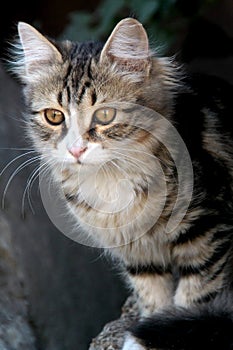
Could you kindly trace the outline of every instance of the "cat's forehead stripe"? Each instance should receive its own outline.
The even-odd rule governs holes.
[[[92,57],[88,62],[87,69],[87,75],[90,80],[94,79],[93,78],[91,70]]]
[[[81,90],[78,96],[78,100],[77,103],[79,104],[81,103],[86,91],[86,89],[90,87],[91,85],[92,84],[88,81],[87,81],[82,85]]]
[[[62,97],[62,91],[59,91],[58,95],[57,100],[60,106],[62,106],[62,99],[63,95]]]
[[[67,100],[69,104],[71,100],[71,95],[70,88],[68,85],[66,88],[67,96]]]
[[[61,97],[64,92],[66,92],[67,101],[68,105],[71,101],[71,90],[74,97],[74,98],[77,102],[79,105],[81,103],[84,96],[87,88],[90,88],[92,79],[91,68],[91,60],[90,58],[87,62],[82,61],[77,63],[69,66],[65,77],[65,81],[63,85],[63,91],[59,92],[58,101],[61,105],[62,98]],[[92,97],[93,105],[96,99],[96,95],[95,93]]]

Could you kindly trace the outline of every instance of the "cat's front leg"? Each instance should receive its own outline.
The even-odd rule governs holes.
[[[215,279],[212,279],[205,275],[198,274],[192,274],[188,276],[181,278],[179,283],[174,297],[174,304],[180,307],[189,308],[196,304],[204,303],[217,295],[218,291],[222,290],[224,287],[224,274],[220,274],[215,277]]]
[[[172,304],[174,288],[173,283],[173,278],[171,273],[169,269],[164,268],[150,264],[151,265],[137,266],[137,268],[131,267],[127,267],[128,277],[131,285],[136,293],[138,298],[137,301],[141,318],[144,319],[144,317],[149,317],[156,313],[167,308]],[[141,340],[136,338],[131,333],[127,333],[125,339],[124,344],[121,350],[148,350]]]
[[[222,236],[216,234],[216,231],[212,230],[203,237],[197,239],[193,242],[180,245],[176,247],[176,252],[179,259],[178,261],[179,279],[174,297],[174,304],[177,306],[190,309],[195,305],[204,304],[214,298],[226,288],[229,277],[229,271],[227,266],[227,262],[229,258],[229,247],[231,247],[230,242],[224,238],[224,232],[219,232],[223,237],[222,241],[218,238]],[[214,231],[216,238],[212,237]],[[207,243],[209,240],[213,244]]]
[[[146,317],[151,315],[166,308],[172,304],[173,292],[173,279],[171,273],[166,271],[159,273],[151,270],[133,270],[129,271],[129,277],[130,283],[137,294],[138,298],[138,302],[140,313],[142,317]]]

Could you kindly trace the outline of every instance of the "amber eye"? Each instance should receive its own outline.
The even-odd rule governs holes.
[[[52,125],[58,125],[62,124],[65,119],[63,112],[60,111],[55,109],[45,109],[44,112],[44,116],[47,122]]]
[[[116,110],[113,108],[102,108],[95,111],[93,116],[94,118],[94,122],[104,125],[108,124],[113,121],[116,115]]]

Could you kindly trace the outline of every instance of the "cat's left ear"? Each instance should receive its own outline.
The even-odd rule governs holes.
[[[144,72],[144,74],[149,71],[150,61],[150,57],[149,44],[147,34],[141,23],[136,20],[132,18],[126,18],[119,22],[113,31],[106,43],[101,53],[100,62],[103,62],[106,58],[111,60],[114,63],[119,66],[124,70],[133,72]]]
[[[18,27],[19,38],[21,47],[19,51],[19,57],[18,62],[19,68],[19,74],[31,75],[35,75],[39,72],[43,71],[44,64],[52,63],[57,62],[62,62],[62,58],[61,54],[55,46],[51,42],[32,26],[28,24],[23,22],[19,22]]]

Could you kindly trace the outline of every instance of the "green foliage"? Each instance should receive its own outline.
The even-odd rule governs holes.
[[[163,51],[168,51],[179,35],[194,18],[204,12],[211,6],[220,0],[116,0],[102,0],[94,12],[92,13],[85,11],[74,12],[70,14],[70,23],[62,34],[62,38],[66,37],[72,40],[80,41],[89,40],[105,40],[118,21],[126,17],[133,17],[139,20],[146,28],[151,38],[156,39],[156,43],[163,44]]]

